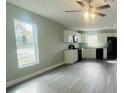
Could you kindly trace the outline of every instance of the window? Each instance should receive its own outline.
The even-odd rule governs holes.
[[[30,24],[20,20],[16,19],[14,19],[15,30],[16,44],[17,50],[18,66],[20,68],[32,65],[39,63],[38,49],[37,36],[36,25],[34,24]]]
[[[97,35],[87,35],[86,40],[88,44],[88,46],[96,46],[98,42]]]

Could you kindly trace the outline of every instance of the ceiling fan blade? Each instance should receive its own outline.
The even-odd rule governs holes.
[[[64,11],[67,12],[83,12],[80,10],[71,10],[69,11]]]
[[[111,7],[108,3],[107,5],[103,5],[103,6],[96,7],[96,9],[102,9],[111,8]]]
[[[107,15],[106,14],[98,12],[94,12],[94,14],[98,15],[103,17]]]
[[[86,7],[85,3],[81,1],[75,1],[82,7]]]
[[[88,4],[89,3],[90,5],[91,1],[92,0],[89,0]]]

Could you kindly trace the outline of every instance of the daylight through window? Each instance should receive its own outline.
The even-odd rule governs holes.
[[[14,21],[15,27],[16,44],[17,50],[18,64],[19,68],[27,66],[32,65],[39,63],[38,50],[37,36],[36,25],[34,24],[26,23],[20,20],[15,19]]]

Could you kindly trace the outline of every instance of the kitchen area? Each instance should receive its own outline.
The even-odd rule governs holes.
[[[64,53],[65,63],[70,64],[72,64],[79,61],[90,59],[99,60],[116,59],[117,57],[117,34],[114,32],[98,32],[94,31],[90,32],[85,32],[87,31],[83,32],[84,31],[80,32],[71,30],[64,30],[64,43],[66,43],[68,47],[64,50]]]

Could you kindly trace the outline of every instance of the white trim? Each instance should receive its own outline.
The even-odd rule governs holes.
[[[64,62],[61,63],[57,64],[56,64],[49,67],[41,70],[39,71],[37,71],[33,73],[23,76],[14,80],[10,81],[6,83],[6,87],[8,87],[23,81],[35,76],[36,76],[42,73],[54,68],[60,66],[64,64]]]
[[[31,63],[25,64],[21,65],[23,64],[19,64],[18,53],[16,53],[18,62],[18,68],[21,68],[26,67],[40,63],[40,62],[36,60],[39,60],[39,55],[38,46],[38,42],[37,38],[38,40],[37,35],[37,25],[33,23],[26,22],[23,20],[14,18],[14,23],[15,33],[15,40],[17,35],[16,34],[17,34],[16,31],[17,30],[16,27],[16,23],[19,22],[25,24],[31,25],[32,27],[32,36],[33,42],[31,43],[35,46],[33,48],[35,52],[35,61]],[[17,46],[16,47],[16,51],[18,51]],[[16,44],[18,43],[17,41]],[[20,41],[20,43],[21,43],[21,42]]]

